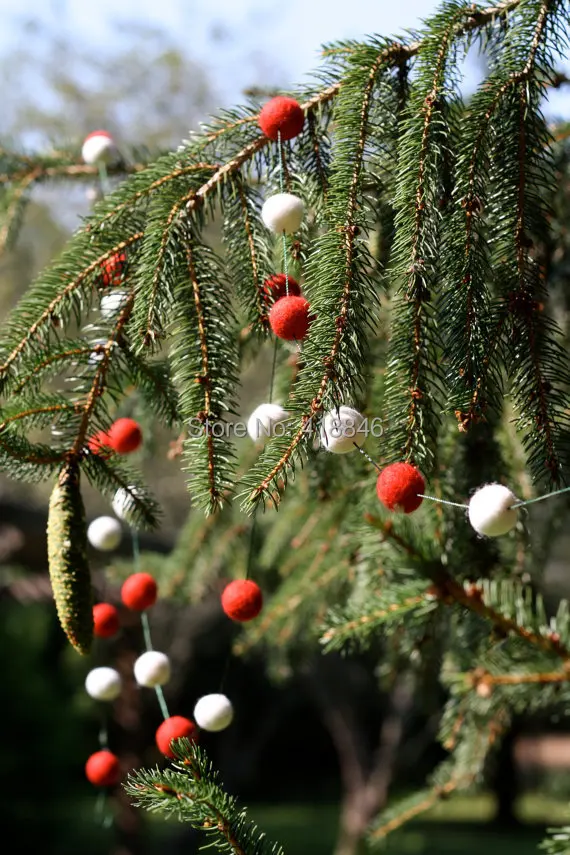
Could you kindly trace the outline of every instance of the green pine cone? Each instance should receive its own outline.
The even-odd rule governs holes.
[[[93,603],[90,573],[87,557],[87,531],[84,507],[79,484],[79,467],[74,463],[68,463],[62,470],[50,498],[47,531],[48,565],[53,593],[60,623],[72,646],[81,654],[89,653],[93,637]]]

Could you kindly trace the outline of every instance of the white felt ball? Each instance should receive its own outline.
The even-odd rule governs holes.
[[[234,714],[232,705],[228,698],[222,694],[210,694],[202,697],[198,700],[194,709],[194,719],[198,726],[207,731],[217,732],[226,728],[231,724]]]
[[[119,519],[128,522],[131,516],[135,506],[132,494],[137,495],[137,490],[135,486],[130,486],[128,491],[123,488],[119,488],[114,495],[112,502],[112,507],[114,512]]]
[[[111,701],[117,698],[121,692],[122,684],[120,674],[115,669],[104,666],[92,669],[88,674],[85,681],[85,688],[88,694],[94,699],[104,701]]]
[[[108,516],[101,516],[92,521],[89,526],[87,532],[88,539],[92,546],[102,551],[110,551],[115,549],[119,544],[122,538],[122,528],[118,519]]]
[[[152,650],[144,653],[138,657],[134,664],[134,675],[137,682],[140,686],[151,688],[164,685],[169,681],[171,674],[171,667],[169,657],[161,652]]]
[[[497,483],[492,483],[479,488],[470,499],[468,513],[470,523],[479,534],[491,537],[503,535],[513,529],[517,522],[517,510],[510,507],[518,501],[517,497],[506,487]]]
[[[114,161],[117,157],[118,152],[115,144],[111,136],[107,132],[95,133],[90,134],[84,141],[82,148],[82,157],[85,163],[90,164],[95,164],[99,162],[109,163]]]
[[[276,233],[280,234],[284,232],[287,234],[292,234],[298,230],[303,219],[304,211],[304,203],[300,198],[292,194],[286,193],[277,193],[266,200],[261,211],[261,216],[263,221],[267,228]]]
[[[277,428],[278,424],[284,422],[288,417],[287,411],[277,404],[266,403],[258,406],[253,412],[249,418],[247,424],[247,431],[251,439],[255,441],[265,441],[270,437],[278,433],[281,428]],[[285,429],[284,423],[281,429]]]
[[[115,291],[102,297],[100,303],[100,311],[103,318],[109,320],[118,314],[127,302],[128,298],[128,293],[123,291]]]
[[[344,454],[355,450],[354,442],[358,447],[362,446],[366,439],[366,432],[362,428],[365,421],[365,416],[355,409],[347,406],[342,406],[325,414],[321,427],[320,436],[322,445],[330,452]]]

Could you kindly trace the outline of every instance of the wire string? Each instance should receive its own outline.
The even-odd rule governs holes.
[[[107,172],[106,165],[103,160],[99,160],[98,164],[98,168],[100,187],[102,195],[105,196],[108,194],[110,188],[109,187],[108,173]]]
[[[423,499],[427,499],[439,503],[447,505],[462,508],[467,510],[469,506],[465,504],[453,502],[436,497],[426,495],[422,494],[415,494]]]
[[[141,614],[141,623],[146,651],[153,651],[153,647],[149,619],[147,614],[144,610]],[[135,572],[138,572],[140,567],[140,546],[138,533],[135,529],[131,528],[131,533],[133,557],[133,561]],[[164,720],[170,718],[170,715],[163,691],[161,686],[155,686],[155,692]]]
[[[517,503],[511,506],[512,509],[514,509],[526,506],[570,491],[570,487],[566,487],[543,495],[538,497]]]
[[[379,473],[381,471],[381,467],[375,462],[369,454],[354,441],[353,440],[353,445],[376,469]]]

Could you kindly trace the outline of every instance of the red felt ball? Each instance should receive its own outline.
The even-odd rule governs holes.
[[[272,275],[265,280],[263,284],[263,290],[267,299],[274,302],[286,296],[301,296],[301,289],[299,283],[292,277],[288,276],[288,294],[287,291],[287,277],[282,273]]]
[[[127,258],[125,252],[120,252],[111,256],[101,263],[101,286],[106,287],[117,286],[122,284],[126,265]]]
[[[245,622],[252,620],[260,613],[263,603],[263,596],[260,588],[254,581],[242,579],[244,580],[235,580],[229,583],[222,592],[221,601],[222,608],[226,615],[234,621]]]
[[[100,750],[89,757],[85,765],[85,773],[87,778],[93,785],[103,787],[111,787],[116,785],[119,781],[121,776],[120,765],[118,757],[109,750]]]
[[[198,735],[198,729],[195,723],[185,717],[179,716],[171,716],[164,721],[158,728],[155,736],[157,745],[161,753],[171,758],[176,758],[170,747],[172,739],[184,737],[196,742]]]
[[[91,139],[92,137],[103,136],[112,139],[111,135],[108,131],[104,130],[96,130],[91,132],[86,136],[84,141]]]
[[[272,330],[277,337],[290,341],[294,340],[299,341],[305,338],[312,319],[310,312],[310,304],[303,296],[285,296],[274,303],[269,313],[269,322]]]
[[[140,446],[142,442],[142,431],[139,424],[133,419],[124,417],[117,420],[112,424],[108,432],[109,446],[119,454],[127,454],[136,451]]]
[[[156,580],[148,573],[141,572],[139,573],[131,574],[124,582],[121,589],[121,599],[125,606],[134,611],[144,611],[156,602],[158,592]]]
[[[88,441],[87,444],[89,449],[92,453],[101,455],[102,457],[109,456],[111,449],[108,433],[104,430],[100,430],[93,435]]]
[[[116,607],[109,603],[99,603],[93,606],[94,635],[101,638],[109,638],[117,634],[120,624],[119,613]]]
[[[302,130],[305,118],[303,109],[295,99],[284,96],[277,96],[268,101],[261,110],[258,117],[259,126],[265,135],[273,140],[277,140],[280,131],[282,140],[288,140],[298,135]]]
[[[425,491],[425,481],[418,469],[408,462],[398,462],[387,466],[378,474],[376,489],[378,498],[388,509],[410,513],[418,509],[423,500],[419,495]]]

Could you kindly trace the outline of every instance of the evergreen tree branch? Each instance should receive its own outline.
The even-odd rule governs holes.
[[[135,804],[150,810],[162,810],[190,823],[194,828],[203,831],[217,849],[230,855],[283,855],[282,848],[268,840],[252,821],[247,819],[246,811],[238,806],[236,799],[226,793],[218,782],[218,775],[213,770],[203,751],[186,739],[173,740],[173,750],[178,759],[173,763],[174,769],[146,771],[142,770],[130,774],[125,785],[126,792],[135,798]]]

